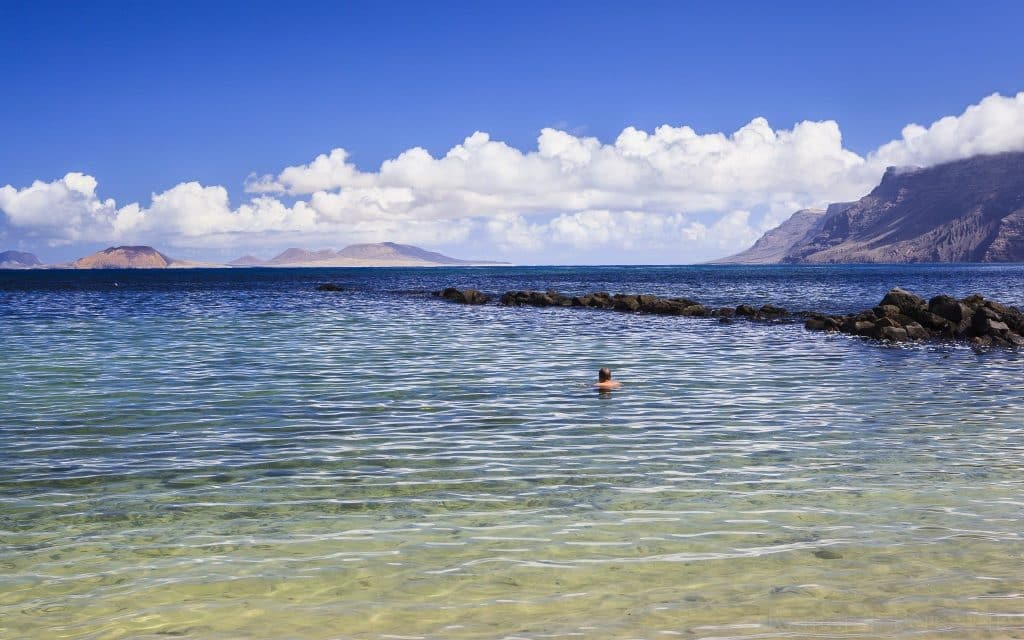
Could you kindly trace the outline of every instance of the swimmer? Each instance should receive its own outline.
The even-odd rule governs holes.
[[[599,390],[609,390],[618,388],[622,385],[620,382],[612,380],[612,371],[606,367],[599,370],[598,375],[598,380],[594,387]]]

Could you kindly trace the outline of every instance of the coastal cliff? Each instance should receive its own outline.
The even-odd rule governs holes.
[[[820,225],[826,217],[826,210],[820,209],[804,209],[796,212],[789,218],[777,227],[765,233],[750,249],[726,258],[712,261],[709,264],[773,264],[781,262],[793,246],[814,232]]]
[[[893,263],[934,262],[1024,262],[1024,153],[1016,152],[968,158],[923,169],[888,169],[877,187],[857,202],[833,205],[814,223],[809,222],[806,210],[799,212],[781,225],[765,234],[751,249],[716,262],[758,264],[781,263]]]

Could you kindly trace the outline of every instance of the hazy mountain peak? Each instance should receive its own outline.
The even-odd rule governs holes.
[[[458,259],[414,246],[390,242],[360,243],[350,245],[338,251],[327,249],[314,250],[299,248],[289,248],[268,261],[262,261],[252,256],[246,256],[231,262],[234,266],[254,266],[258,265],[299,267],[306,266],[430,266],[492,264],[504,264],[504,263]]]
[[[826,215],[826,210],[818,209],[803,209],[794,213],[785,221],[778,226],[767,232],[749,249],[729,257],[720,259],[712,262],[718,264],[768,264],[780,262],[794,245],[805,237],[815,228],[819,225]]]
[[[42,265],[41,261],[32,253],[11,250],[0,252],[0,268],[24,268]]]
[[[228,265],[235,266],[256,266],[265,265],[267,261],[252,255],[245,255],[229,262]]]

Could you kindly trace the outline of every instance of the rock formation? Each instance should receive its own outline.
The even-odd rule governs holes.
[[[433,294],[455,303],[476,305],[479,304],[485,304],[490,301],[490,297],[476,289],[470,289],[460,290],[454,287],[450,287]]]
[[[845,316],[832,316],[818,312],[804,311],[793,313],[781,307],[765,303],[759,307],[743,304],[734,307],[710,308],[687,298],[664,298],[652,295],[614,294],[599,292],[578,296],[567,296],[554,291],[508,291],[501,295],[499,304],[506,306],[585,308],[647,314],[718,318],[719,322],[727,323],[736,318],[762,322],[791,322],[797,318],[805,318],[805,328],[814,331],[836,331],[882,341],[899,342],[922,340],[947,340],[964,341],[980,347],[994,346],[1017,347],[1024,346],[1024,312],[976,294],[959,300],[945,295],[936,296],[927,302],[921,297],[897,287],[889,291],[877,306],[872,309]],[[449,287],[433,294],[448,301],[464,304],[486,304],[491,298],[478,290]]]
[[[736,316],[758,321],[772,321],[790,317],[790,312],[780,307],[767,304],[756,308],[750,305],[740,305],[736,307],[711,308],[689,299],[677,297],[667,298],[644,294],[610,294],[606,292],[598,292],[577,296],[567,296],[553,290],[544,291],[517,290],[506,292],[500,296],[499,305],[507,306],[566,307],[621,311],[657,315],[669,315],[699,317],[715,317],[727,321]],[[464,304],[484,304],[489,301],[490,297],[474,289],[460,290],[451,286],[442,291],[438,291],[433,294],[449,301]]]
[[[926,302],[923,298],[899,288],[894,288],[872,309],[845,316],[829,316],[821,314],[810,314],[805,323],[807,330],[828,330],[895,342],[935,339],[966,341],[979,346],[1024,346],[1024,314],[1019,310],[985,298],[977,294],[959,300],[948,295],[939,295]]]

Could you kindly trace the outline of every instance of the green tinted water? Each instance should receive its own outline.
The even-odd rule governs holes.
[[[929,347],[889,349],[792,327],[724,326],[699,320],[444,306],[433,301],[353,298],[348,304],[254,313],[199,305],[160,314],[96,312],[49,323],[17,315],[4,326],[5,363],[0,376],[0,635],[4,638],[434,638],[1021,637],[1024,633],[1024,398],[1021,355]],[[625,384],[621,391],[599,396],[586,386],[601,365],[610,365]]]

